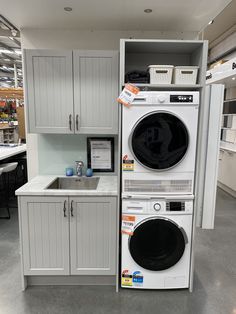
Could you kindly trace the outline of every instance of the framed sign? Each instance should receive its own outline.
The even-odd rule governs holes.
[[[92,168],[94,172],[114,172],[114,138],[110,137],[95,137],[93,138],[87,138],[87,146],[88,168]]]

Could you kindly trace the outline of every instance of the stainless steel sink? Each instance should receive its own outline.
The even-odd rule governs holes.
[[[85,177],[73,177],[67,178],[61,177],[63,178],[57,178],[45,189],[56,189],[75,190],[96,190],[100,178],[98,177],[89,177],[91,178]]]

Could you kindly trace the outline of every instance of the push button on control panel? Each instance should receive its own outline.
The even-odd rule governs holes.
[[[161,208],[161,207],[160,203],[155,203],[153,206],[153,207],[155,211],[159,211]]]

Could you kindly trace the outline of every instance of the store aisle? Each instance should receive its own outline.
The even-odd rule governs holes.
[[[236,313],[236,247],[235,243],[236,235],[236,200],[232,198],[222,191],[218,189],[215,231],[198,230],[197,234],[194,293],[190,294],[187,290],[163,291],[149,291],[123,290],[118,294],[114,292],[114,288],[108,287],[81,287],[30,287],[24,293],[21,291],[19,253],[18,225],[16,209],[11,209],[12,217],[10,221],[0,220],[0,314],[42,313],[47,314],[73,313],[86,314],[99,313],[104,314],[109,313],[130,314],[134,313],[189,314],[228,314]]]

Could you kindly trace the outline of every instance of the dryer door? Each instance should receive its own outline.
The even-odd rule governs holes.
[[[159,271],[167,269],[175,265],[180,260],[184,253],[187,240],[187,236],[184,230],[178,226],[175,222],[166,218],[158,217],[153,217],[145,220],[136,226],[133,235],[129,239],[129,250],[132,257],[137,264],[145,269],[156,271]]]
[[[130,148],[138,162],[145,167],[152,170],[166,170],[175,166],[183,159],[188,148],[189,138],[187,129],[183,122],[176,116],[168,112],[160,111],[155,111],[146,115],[136,123],[131,133],[129,140]]]

